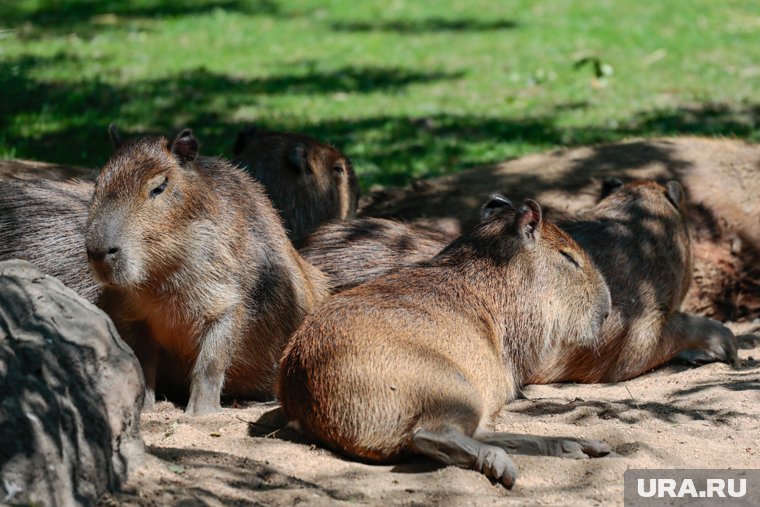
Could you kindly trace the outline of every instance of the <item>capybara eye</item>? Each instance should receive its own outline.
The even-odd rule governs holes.
[[[343,165],[338,163],[333,167],[333,171],[337,174],[341,174],[341,176],[344,172],[344,168]]]
[[[568,261],[572,263],[575,267],[580,268],[580,265],[576,258],[570,253],[564,250],[560,252]]]
[[[166,189],[168,182],[168,178],[166,178],[160,185],[152,190],[150,194],[151,197],[154,197],[160,194]]]

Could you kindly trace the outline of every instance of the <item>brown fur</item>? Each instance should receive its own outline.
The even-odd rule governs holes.
[[[329,278],[332,291],[339,292],[358,285],[379,276],[416,262],[430,259],[442,250],[453,238],[439,231],[413,226],[400,222],[384,219],[365,218],[343,220],[322,226],[307,239],[305,244],[299,251],[302,256],[313,265],[319,267]]]
[[[521,383],[553,348],[564,342],[593,344],[605,315],[610,309],[610,296],[602,277],[583,250],[560,229],[541,220],[539,206],[531,202],[516,212],[511,206],[493,215],[431,260],[376,279],[333,296],[305,320],[285,350],[277,391],[288,419],[296,420],[305,432],[330,447],[354,457],[372,461],[392,460],[407,452],[426,452],[412,440],[421,431],[448,438],[471,440],[507,402],[513,399]],[[503,472],[484,472],[508,485]],[[481,470],[481,464],[455,462]],[[496,461],[508,468],[503,456]],[[448,464],[454,462],[432,454]]]
[[[259,132],[254,129],[246,129],[240,133],[234,147],[235,162],[247,170],[265,186],[275,208],[280,212],[291,240],[298,245],[322,223],[335,219],[344,219],[355,215],[359,197],[359,186],[351,163],[338,149],[303,135],[292,133]]]
[[[670,360],[683,351],[697,351],[700,361],[712,360],[733,361],[736,356],[734,339],[729,330],[716,321],[678,312],[691,282],[692,258],[688,224],[683,200],[675,205],[668,200],[666,187],[653,182],[624,185],[619,181],[610,181],[605,186],[603,198],[594,209],[576,219],[562,221],[559,225],[589,253],[604,274],[613,298],[613,315],[605,326],[603,341],[606,345],[599,350],[590,348],[558,349],[547,365],[530,378],[530,383],[549,383],[561,381],[592,382],[612,382],[630,379]],[[374,219],[341,222],[320,228],[309,240],[302,252],[308,260],[329,275],[334,290],[350,287],[382,274],[392,272],[403,265],[423,260],[444,247],[447,241],[445,234],[430,236],[425,229],[401,222]],[[384,223],[393,235],[385,233]]]
[[[218,410],[220,391],[234,397],[257,398],[271,396],[280,354],[288,338],[324,295],[324,276],[297,255],[261,186],[243,172],[220,159],[197,156],[197,141],[185,130],[173,141],[160,137],[147,137],[125,142],[116,141],[117,148],[99,174],[87,222],[86,247],[94,273],[105,288],[100,301],[127,342],[134,347],[144,369],[149,390],[154,390],[159,349],[169,358],[171,371],[178,372],[177,382],[190,379],[190,400],[186,411],[194,415]]]
[[[720,323],[708,318],[689,315],[678,311],[690,286],[692,269],[692,250],[687,218],[684,213],[685,201],[680,185],[675,182],[668,183],[668,187],[652,182],[638,182],[620,186],[591,210],[575,220],[560,222],[560,226],[591,254],[595,262],[604,275],[612,295],[613,311],[603,328],[600,347],[571,346],[557,351],[529,378],[529,383],[548,383],[562,381],[591,382],[617,382],[635,377],[668,361],[684,350],[698,349],[714,360],[734,361],[736,357],[736,346],[732,333]],[[672,198],[668,189],[673,189],[676,195]]]

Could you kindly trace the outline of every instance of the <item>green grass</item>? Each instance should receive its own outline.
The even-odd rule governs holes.
[[[105,126],[114,121],[127,133],[168,132],[186,126],[194,127],[206,153],[229,155],[236,133],[244,125],[300,131],[332,142],[351,156],[364,184],[402,184],[411,178],[442,174],[550,148],[615,140],[633,136],[690,133],[759,139],[760,97],[760,1],[675,0],[666,2],[623,0],[569,2],[565,0],[493,2],[489,0],[449,1],[184,0],[180,2],[84,0],[18,0],[0,3],[0,155],[90,166],[100,166],[110,152]],[[591,65],[576,69],[574,63],[585,56],[594,56],[613,67],[614,75],[597,81]]]

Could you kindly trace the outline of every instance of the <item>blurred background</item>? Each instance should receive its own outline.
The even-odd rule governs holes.
[[[403,184],[414,178],[443,174],[553,148],[610,141],[630,137],[693,134],[760,140],[760,1],[711,0],[497,1],[201,0],[165,1],[49,0],[5,0],[0,3],[0,158],[25,158],[91,167],[101,166],[111,151],[105,127],[114,121],[128,134],[170,132],[185,126],[194,128],[206,154],[229,156],[236,134],[243,125],[302,132],[335,144],[352,158],[363,186]]]

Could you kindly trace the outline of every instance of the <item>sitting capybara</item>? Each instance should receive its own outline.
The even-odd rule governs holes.
[[[99,303],[113,319],[122,337],[132,345],[145,371],[148,403],[152,401],[160,351],[171,363],[171,369],[183,370],[191,388],[186,413],[196,415],[220,410],[220,394],[248,398],[271,397],[279,361],[285,343],[304,318],[325,295],[323,275],[298,256],[262,187],[244,172],[221,159],[198,156],[198,142],[186,128],[172,140],[162,137],[146,137],[122,141],[112,128],[115,151],[98,176],[88,215],[85,246],[93,273],[104,288]]]
[[[9,177],[0,189],[0,260],[19,258],[31,261],[46,273],[58,277],[68,286],[95,304],[101,292],[88,267],[83,245],[87,209],[94,187],[91,181],[64,182],[32,179],[47,177],[57,180],[68,175],[86,175],[86,170],[21,161],[11,161],[0,167],[0,176],[19,175],[31,180],[25,183]],[[286,223],[295,224],[298,231],[310,230],[322,221],[354,215],[358,195],[358,188],[351,164],[338,150],[306,137],[295,134],[255,134],[246,130],[239,136],[235,151],[241,151],[238,162],[247,164],[262,180],[268,194],[279,196],[289,204],[279,208]],[[289,194],[293,199],[284,199]]]
[[[280,212],[291,240],[298,245],[323,222],[355,216],[360,192],[357,179],[350,161],[336,148],[306,136],[294,133],[262,132],[252,128],[241,130],[233,149],[235,157],[233,161],[245,169],[264,185],[275,208]]]
[[[611,451],[604,442],[487,432],[489,422],[515,394],[526,377],[541,363],[544,355],[563,343],[594,344],[610,307],[610,295],[603,278],[584,251],[565,232],[543,221],[539,205],[529,200],[517,211],[504,198],[495,198],[491,216],[429,261],[381,277],[328,298],[299,328],[284,351],[277,391],[286,416],[311,437],[340,452],[367,461],[384,462],[415,452],[447,464],[475,469],[510,488],[517,474],[507,452],[573,457],[601,456]]]
[[[607,348],[605,353],[587,347],[557,348],[554,356],[529,379],[529,383],[548,383],[562,381],[593,382],[612,382],[630,379],[666,362],[685,350],[699,351],[701,360],[733,361],[736,357],[735,342],[731,331],[715,320],[685,314],[678,311],[691,281],[691,249],[686,217],[683,212],[683,193],[678,182],[668,183],[667,187],[653,183],[633,183],[625,186],[618,180],[609,180],[603,187],[603,198],[593,210],[575,220],[563,220],[558,225],[572,236],[589,254],[605,276],[612,295],[613,316],[605,326],[602,339]],[[430,257],[446,245],[446,235],[430,235],[427,230],[404,223],[377,219],[370,221],[357,219],[328,225],[312,234],[302,252],[306,259],[328,275],[335,290],[353,286],[384,273],[392,272],[406,263],[418,262]],[[380,224],[386,224],[394,235],[386,234]],[[487,216],[490,210],[486,205],[482,215]]]
[[[89,271],[84,243],[84,232],[87,215],[87,208],[91,199],[93,184],[87,181],[55,181],[49,180],[29,181],[10,178],[0,183],[0,260],[19,258],[32,262],[47,274],[58,277],[62,282],[91,302],[96,302],[101,290]]]

